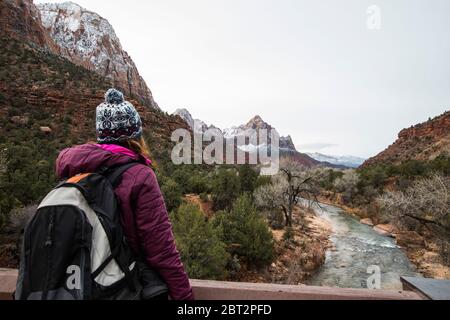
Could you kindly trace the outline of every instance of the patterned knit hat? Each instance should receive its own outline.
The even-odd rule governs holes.
[[[139,139],[142,135],[142,122],[138,113],[132,104],[124,100],[123,94],[119,91],[115,89],[109,89],[105,95],[105,102],[98,106],[96,112],[96,119],[97,141],[100,143],[108,143],[121,142],[132,139]]]

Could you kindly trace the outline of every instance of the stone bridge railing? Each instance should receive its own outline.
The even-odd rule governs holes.
[[[271,284],[262,284],[240,283],[196,280],[191,280],[192,286],[197,300],[413,300],[424,299],[425,297],[412,291],[391,291],[379,290],[357,289],[348,289],[321,287],[305,286],[298,286]],[[17,270],[5,269],[0,269],[0,300],[10,300],[15,289],[17,274]]]

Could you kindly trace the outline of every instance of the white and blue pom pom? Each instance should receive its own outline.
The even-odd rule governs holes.
[[[123,93],[117,90],[112,88],[107,91],[105,95],[105,101],[109,104],[116,104],[116,105],[120,104],[124,102],[124,97]]]

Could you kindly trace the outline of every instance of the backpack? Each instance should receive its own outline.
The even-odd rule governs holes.
[[[60,183],[41,203],[35,215],[26,228],[23,239],[19,275],[15,295],[15,300],[62,300],[139,299],[142,289],[139,277],[144,267],[133,254],[127,243],[121,226],[119,205],[113,189],[120,184],[122,173],[139,163],[133,162],[124,165],[104,169],[92,174],[81,174]],[[168,288],[160,283],[159,292],[165,292]]]

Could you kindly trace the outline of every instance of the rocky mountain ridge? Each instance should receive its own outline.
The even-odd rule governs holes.
[[[263,120],[261,116],[256,115],[245,124],[239,126],[235,126],[226,129],[220,130],[223,134],[225,139],[234,139],[238,137],[254,137],[255,134],[258,135],[260,129],[268,130],[268,133],[275,128]],[[279,144],[279,151],[282,156],[288,156],[294,159],[301,164],[305,166],[310,167],[318,165],[334,166],[328,163],[322,163],[312,158],[305,154],[298,152],[293,141],[291,136],[280,137]],[[187,109],[178,109],[173,113],[187,122],[194,131],[203,133],[209,129],[213,128],[218,129],[214,126],[209,126],[203,121],[194,118]],[[267,144],[254,145],[250,144],[240,147],[239,148],[244,151],[249,153],[256,152],[261,148],[268,148],[272,143],[269,135],[267,139]]]
[[[396,165],[409,160],[416,160],[425,161],[432,160],[444,153],[450,154],[450,111],[447,111],[442,114],[434,118],[406,129],[404,129],[400,132],[396,141],[385,150],[376,156],[369,159],[362,166],[369,166],[381,164],[392,164]]]

